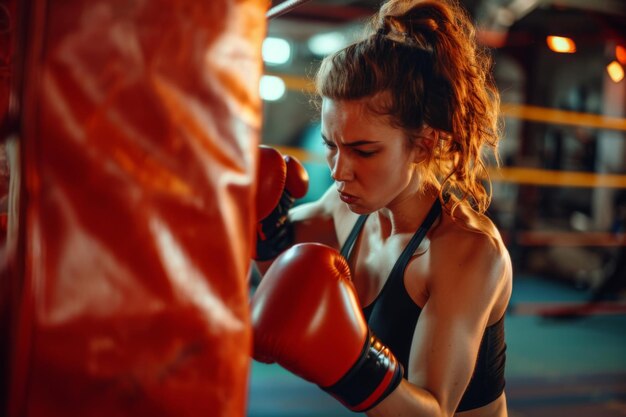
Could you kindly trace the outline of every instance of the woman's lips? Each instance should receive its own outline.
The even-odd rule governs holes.
[[[347,204],[351,204],[357,201],[358,197],[355,196],[350,194],[339,191],[339,194],[340,198],[343,202]]]

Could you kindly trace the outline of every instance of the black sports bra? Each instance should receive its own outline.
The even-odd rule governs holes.
[[[416,305],[407,292],[403,280],[404,272],[413,254],[434,222],[441,212],[441,205],[438,198],[425,219],[399,257],[381,291],[373,302],[362,309],[369,326],[382,342],[387,345],[406,369],[407,367],[414,330],[422,310],[420,306]],[[504,338],[504,315],[499,321],[486,328],[481,343],[473,375],[457,409],[457,412],[474,409],[488,404],[498,398],[503,392],[505,385],[504,375],[506,356],[506,346]],[[367,218],[367,214],[360,216],[343,246],[341,253],[348,260],[355,242]]]

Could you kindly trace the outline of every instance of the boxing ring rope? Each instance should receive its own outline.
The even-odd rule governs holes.
[[[558,109],[508,103],[502,103],[501,108],[502,114],[506,116],[536,122],[541,122],[602,129],[626,131],[626,119],[601,115],[562,110]]]
[[[626,188],[626,175],[610,174],[599,174],[587,172],[567,171],[559,171],[534,168],[514,167],[504,167],[490,171],[490,176],[493,181],[540,186],[594,188]]]
[[[549,246],[572,247],[580,246],[597,247],[605,247],[626,246],[626,234],[622,234],[598,232],[583,232],[545,231],[521,231],[517,233],[517,243],[523,246]]]
[[[579,314],[584,315],[610,315],[615,314],[620,315],[626,313],[626,302],[612,301],[598,302],[583,304],[579,302],[562,302],[558,303],[534,302],[519,303],[515,305],[513,311],[515,315],[531,316],[544,315],[551,313],[556,313],[569,310],[575,311]]]

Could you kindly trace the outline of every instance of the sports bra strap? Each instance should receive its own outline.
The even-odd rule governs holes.
[[[345,241],[341,251],[341,255],[347,260],[348,259],[353,246],[361,230],[363,225],[367,219],[368,215],[360,215],[347,239]]]
[[[397,261],[392,271],[392,275],[399,266],[404,270],[408,261],[411,257],[436,219],[440,214],[442,209],[440,200],[437,197],[424,221],[415,233]],[[341,250],[341,254],[345,259],[349,259],[350,254],[356,240],[364,224],[368,217],[368,215],[360,215],[343,245]],[[446,195],[443,200],[447,202],[449,197]]]
[[[399,273],[402,277],[406,266],[428,231],[440,214],[442,209],[440,200],[437,197],[425,219],[413,236],[397,260],[390,274],[390,278]]]

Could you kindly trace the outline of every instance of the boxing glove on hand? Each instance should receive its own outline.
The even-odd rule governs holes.
[[[256,290],[251,303],[254,344],[253,356],[256,360],[267,363],[276,362],[290,371],[309,381],[317,384],[353,411],[366,411],[380,402],[400,384],[404,370],[389,349],[385,346],[369,331],[357,299],[347,263],[340,253],[325,245],[314,243],[297,244],[285,251],[274,261]]]
[[[295,158],[288,156],[283,157],[277,150],[266,146],[260,146],[260,158],[257,175],[258,181],[256,206],[257,210],[257,238],[255,259],[263,261],[275,258],[279,254],[293,243],[293,231],[288,219],[288,211],[294,205],[295,199],[304,197],[308,189],[308,174],[302,165]]]

